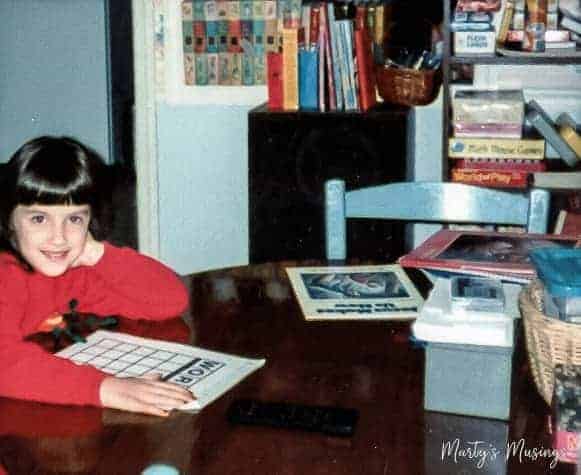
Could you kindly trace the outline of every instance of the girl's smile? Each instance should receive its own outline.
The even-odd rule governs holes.
[[[12,223],[15,244],[22,256],[31,266],[34,270],[48,276],[55,277],[61,275],[72,266],[83,252],[87,240],[90,217],[90,205],[30,205],[30,206],[18,205],[14,210],[12,216]]]

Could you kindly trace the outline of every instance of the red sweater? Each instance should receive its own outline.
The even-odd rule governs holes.
[[[40,325],[46,318],[56,313],[67,313],[69,301],[74,298],[78,301],[78,311],[104,315],[119,315],[128,318],[158,320],[174,317],[182,313],[187,305],[188,296],[185,287],[173,272],[162,264],[129,248],[118,248],[105,242],[105,253],[96,265],[73,268],[58,277],[48,277],[35,272],[27,272],[10,253],[0,253],[0,396],[62,404],[95,405],[100,406],[99,387],[106,374],[89,366],[79,366],[69,361],[50,354],[34,343],[24,341],[25,337],[37,332]]]

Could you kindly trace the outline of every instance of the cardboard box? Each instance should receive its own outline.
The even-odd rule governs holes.
[[[520,128],[524,121],[524,98],[522,90],[460,90],[455,93],[453,101],[453,122],[465,124],[512,124],[516,125]]]

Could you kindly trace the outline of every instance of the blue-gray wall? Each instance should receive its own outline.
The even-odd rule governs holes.
[[[24,142],[33,137],[44,134],[69,135],[76,137],[92,147],[108,159],[109,155],[109,125],[108,108],[105,0],[0,0],[0,161],[4,162]]]

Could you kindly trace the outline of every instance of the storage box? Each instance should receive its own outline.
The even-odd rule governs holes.
[[[454,94],[452,119],[454,123],[477,124],[516,124],[519,128],[519,132],[524,120],[524,96],[521,90],[459,90]]]
[[[539,248],[531,252],[531,259],[544,288],[545,315],[576,323],[581,323],[581,249]]]
[[[508,420],[510,414],[511,386],[513,348],[486,346],[427,343],[424,394],[424,406],[427,410],[497,419]]]

